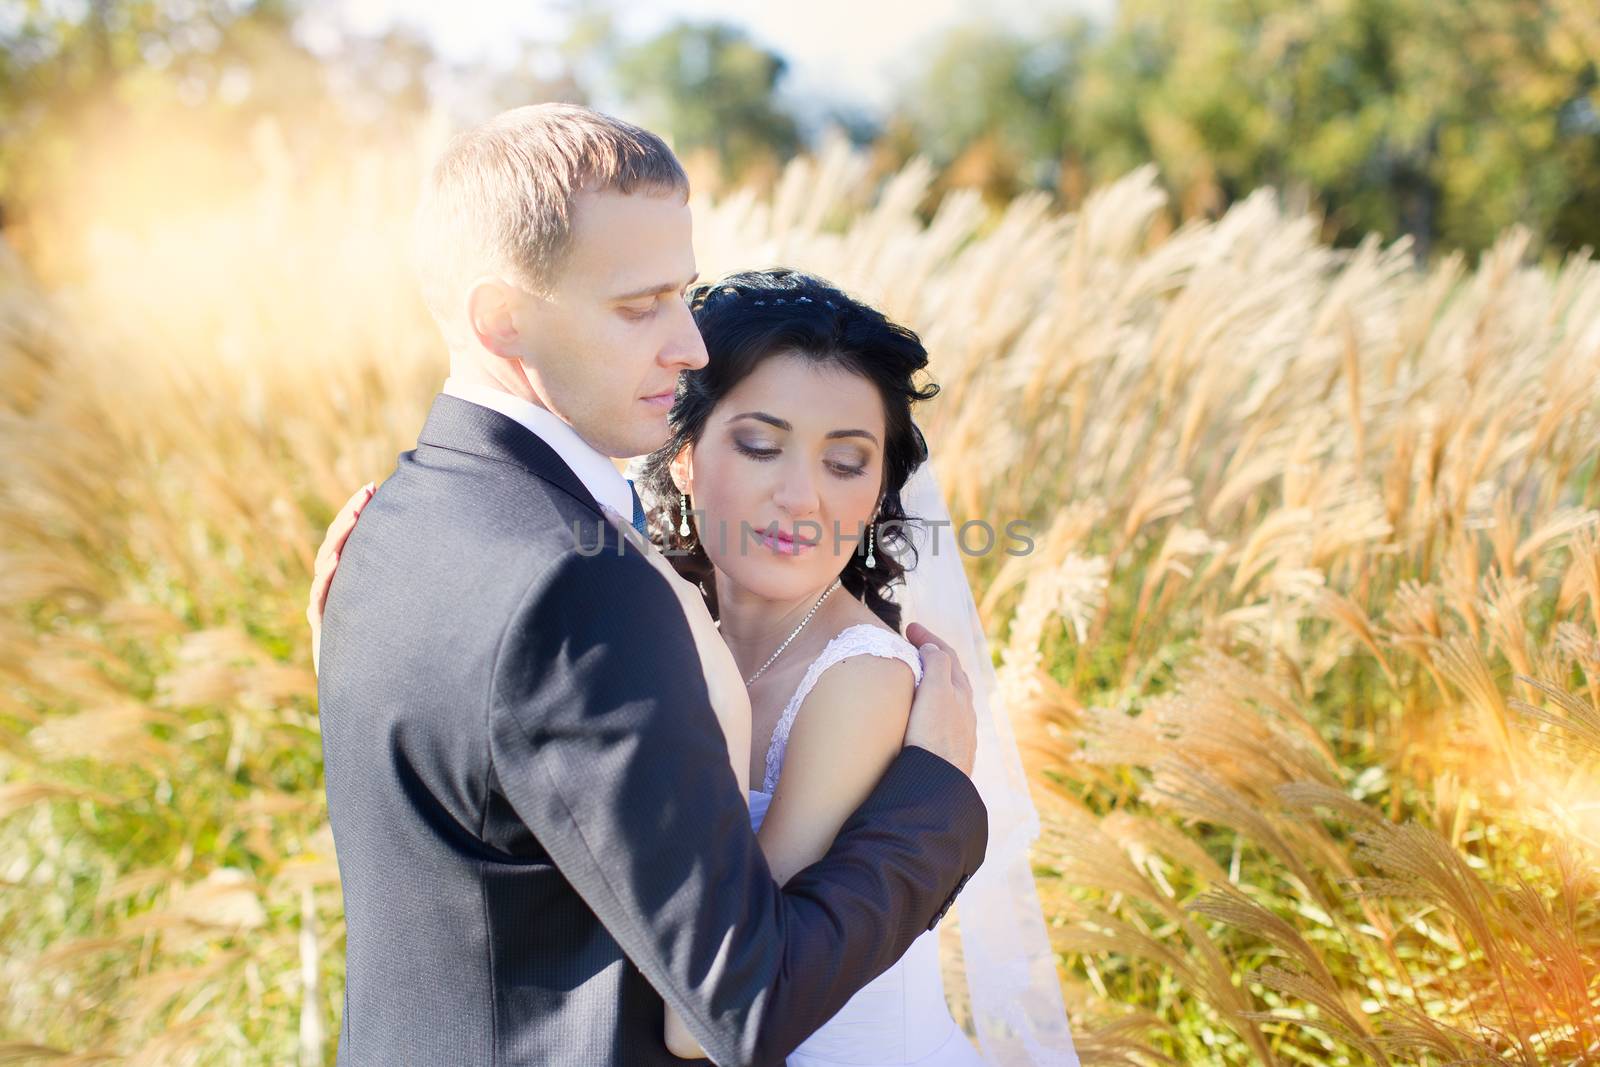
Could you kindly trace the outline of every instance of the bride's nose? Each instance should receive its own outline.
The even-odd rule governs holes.
[[[818,510],[819,502],[815,477],[804,463],[785,464],[774,492],[774,503],[792,518],[808,518]]]

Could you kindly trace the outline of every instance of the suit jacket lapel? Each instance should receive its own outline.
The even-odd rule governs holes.
[[[601,506],[578,477],[549,445],[521,424],[498,412],[453,396],[439,394],[435,399],[418,439],[419,443],[476,455],[495,461],[513,463],[560,489],[603,517]]]

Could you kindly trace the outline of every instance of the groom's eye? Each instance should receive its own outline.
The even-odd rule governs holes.
[[[622,305],[619,310],[628,319],[639,320],[647,318],[654,314],[658,303],[652,300],[642,305]]]

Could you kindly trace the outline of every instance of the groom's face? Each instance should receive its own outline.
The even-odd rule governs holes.
[[[545,404],[602,453],[620,458],[653,451],[668,439],[668,417],[679,372],[705,366],[706,350],[683,297],[696,276],[690,209],[677,193],[585,193],[574,198],[571,246],[551,291],[526,305],[524,362],[531,382]]]

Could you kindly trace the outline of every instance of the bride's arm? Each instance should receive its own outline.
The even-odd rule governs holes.
[[[863,803],[902,747],[914,691],[914,678],[910,667],[897,660],[863,654],[842,661],[825,670],[801,705],[786,749],[783,773],[757,838],[776,882],[781,886],[795,874],[824,857],[845,820]],[[696,1058],[706,1055],[670,1007],[666,1016],[667,1045],[675,1057]],[[739,753],[729,753],[744,779]]]
[[[826,855],[841,827],[872,791],[902,747],[914,693],[914,678],[910,667],[899,660],[861,654],[844,660],[824,670],[799,709],[786,749],[781,777],[757,838],[777,884],[781,884]]]

